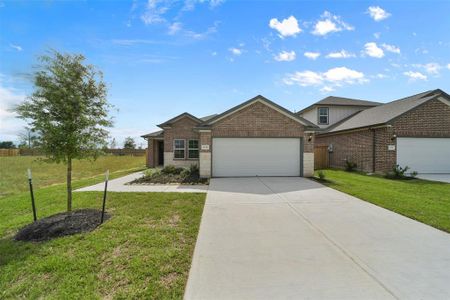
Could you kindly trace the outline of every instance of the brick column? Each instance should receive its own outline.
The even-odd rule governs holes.
[[[303,143],[303,176],[306,177],[310,177],[314,175],[314,144],[315,136],[314,132],[310,131],[306,131],[304,132]]]
[[[201,130],[199,131],[200,139],[200,145],[199,164],[199,168],[200,176],[204,178],[208,178],[211,177],[211,160],[212,142],[211,131],[209,130]]]
[[[148,138],[147,158],[147,164],[146,162],[147,167],[151,168],[155,167],[154,154],[154,140],[150,138]]]

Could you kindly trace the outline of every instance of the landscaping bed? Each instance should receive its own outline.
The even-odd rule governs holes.
[[[32,242],[16,241],[16,232],[32,221],[32,215],[29,191],[1,198],[0,200],[0,299],[182,299],[187,280],[205,198],[205,194],[193,193],[108,193],[106,209],[113,217],[94,230],[80,234],[68,235],[42,242]],[[65,183],[35,190],[36,204],[39,219],[58,214],[66,209],[66,202],[58,199],[64,199],[66,195]],[[73,210],[90,208],[98,210],[102,202],[103,192],[78,192],[73,194]],[[104,175],[95,178],[73,182],[75,189],[104,181]],[[112,173],[112,178],[125,175],[130,172]]]
[[[156,170],[152,169],[145,172],[143,177],[136,179],[128,184],[185,184],[189,185],[202,184],[209,184],[209,180],[206,178],[200,178],[199,173],[198,167],[196,165],[192,165],[192,166],[188,168],[184,168],[172,166],[167,166],[161,170]]]
[[[52,239],[63,236],[92,231],[100,225],[102,211],[94,209],[81,209],[75,211],[60,213],[41,219],[22,228],[15,237],[16,240],[25,241],[43,241]],[[104,221],[110,218],[109,214],[105,213],[104,217]]]

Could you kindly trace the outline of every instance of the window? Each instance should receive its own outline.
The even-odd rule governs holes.
[[[184,159],[185,157],[185,140],[181,139],[175,139],[174,142],[174,158],[177,159]]]
[[[191,159],[198,159],[199,157],[199,141],[197,140],[189,140],[188,143],[188,158]]]
[[[318,108],[318,124],[323,124],[327,125],[329,122],[329,108],[327,107],[322,107]]]

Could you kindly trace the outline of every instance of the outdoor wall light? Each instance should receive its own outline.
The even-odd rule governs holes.
[[[311,132],[308,137],[308,142],[311,142],[312,140],[313,135]]]
[[[397,137],[396,133],[395,135],[394,133],[391,138],[392,141],[396,139]]]

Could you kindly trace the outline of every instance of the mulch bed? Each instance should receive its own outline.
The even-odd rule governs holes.
[[[150,176],[146,176],[136,179],[128,184],[181,184],[188,185],[205,184],[209,184],[209,180],[206,178],[201,178],[197,175],[194,174],[184,177],[180,174],[169,174],[160,173]]]
[[[84,232],[88,232],[93,230],[100,225],[101,215],[101,211],[94,209],[83,209],[61,213],[41,219],[22,228],[15,237],[16,240],[25,241],[34,241],[36,242],[49,240],[60,237]],[[104,221],[110,218],[110,215],[105,212]]]

